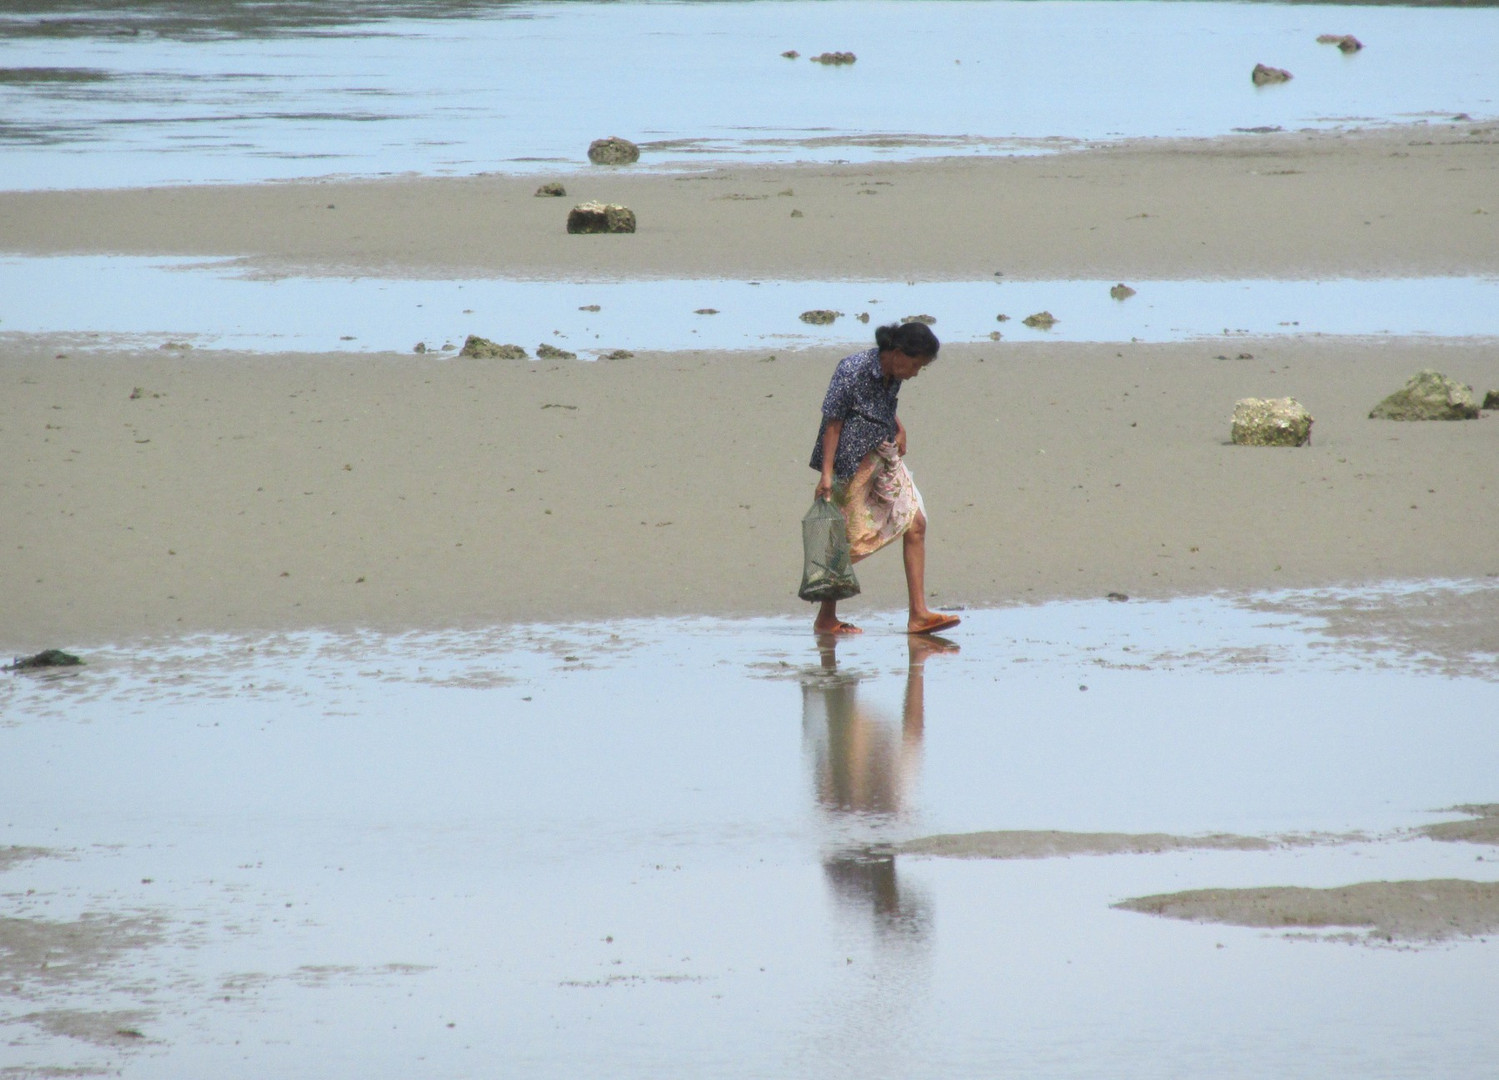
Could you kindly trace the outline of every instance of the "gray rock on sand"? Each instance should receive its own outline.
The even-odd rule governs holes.
[[[608,204],[592,201],[576,205],[570,212],[567,221],[567,233],[574,234],[635,233],[637,224],[636,217],[633,211],[619,204]]]
[[[1499,390],[1489,390],[1486,394],[1481,407],[1484,411],[1499,410]]]
[[[484,360],[494,359],[503,360],[525,360],[530,357],[522,347],[512,344],[498,344],[477,335],[469,335],[459,353],[460,357]]]
[[[534,194],[537,197],[566,197],[566,191],[565,186],[559,182],[549,182],[543,184],[537,188]]]
[[[578,358],[575,353],[553,346],[547,343],[542,343],[537,348],[537,358],[547,360],[574,360]]]
[[[799,319],[806,323],[814,325],[827,325],[832,323],[843,313],[827,309],[812,309],[801,313]]]
[[[1403,388],[1388,396],[1371,410],[1369,418],[1406,421],[1427,420],[1461,420],[1478,418],[1479,412],[1471,388],[1448,378],[1434,370],[1424,369],[1411,377]]]
[[[1137,291],[1131,287],[1123,283],[1119,283],[1110,288],[1110,296],[1117,301],[1122,301],[1136,295]]]
[[[1291,80],[1294,76],[1288,71],[1257,63],[1251,74],[1252,81],[1255,86],[1263,86],[1269,84],[1283,83]]]
[[[1235,445],[1258,446],[1282,446],[1297,447],[1309,444],[1313,418],[1301,404],[1292,398],[1270,399],[1245,398],[1236,403],[1232,420],[1231,439]]]
[[[1044,310],[1026,317],[1022,320],[1025,326],[1041,329],[1050,329],[1058,320],[1048,311]]]
[[[640,154],[639,147],[632,142],[617,136],[595,139],[588,148],[588,159],[595,164],[613,165],[628,164],[638,161]]]
[[[1319,44],[1334,44],[1347,55],[1363,49],[1363,44],[1354,35],[1321,34],[1316,39]]]

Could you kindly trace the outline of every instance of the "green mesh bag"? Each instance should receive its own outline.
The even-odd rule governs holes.
[[[804,571],[798,594],[802,599],[813,602],[835,601],[858,595],[860,587],[852,568],[846,522],[842,512],[827,499],[817,499],[802,520],[804,551]]]

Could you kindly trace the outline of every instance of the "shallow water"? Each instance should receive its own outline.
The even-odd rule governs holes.
[[[459,346],[470,333],[534,350],[541,341],[590,357],[618,349],[743,349],[866,341],[870,331],[856,316],[867,314],[871,325],[930,314],[943,341],[986,341],[996,331],[1009,341],[1162,341],[1243,335],[1262,337],[1289,334],[1499,336],[1499,278],[1459,278],[1209,281],[1135,281],[1136,296],[1115,301],[1107,281],[859,282],[644,280],[587,282],[266,277],[227,262],[102,255],[0,259],[0,333],[98,334],[101,348],[129,344],[153,348],[170,341],[206,348],[258,351],[409,351],[419,341],[430,349]],[[842,312],[832,325],[812,326],[798,317],[810,308]],[[1027,327],[1022,320],[1045,309],[1059,320],[1049,329]]]
[[[267,5],[265,10],[172,4],[112,8],[91,18],[89,6],[49,5],[0,19],[6,57],[0,75],[1,185],[10,188],[104,187],[353,174],[467,174],[492,170],[557,173],[586,167],[589,141],[615,133],[644,144],[646,167],[761,161],[896,160],[938,155],[1043,151],[1060,140],[1223,135],[1236,129],[1352,126],[1499,114],[1499,9],[1087,0],[828,0],[819,3],[720,0],[710,3],[531,3],[375,5]],[[1294,71],[1289,84],[1254,88],[1248,74],[1260,62]],[[1351,57],[1314,39],[1325,32],[1357,34],[1368,47]],[[858,54],[852,67],[822,67],[806,57],[829,50]],[[412,18],[424,9],[454,18]]]
[[[894,615],[865,614],[865,636],[819,647],[803,619],[659,620],[469,632],[209,638],[87,650],[88,666],[57,678],[5,676],[0,684],[0,752],[8,778],[0,844],[50,847],[63,856],[22,862],[0,876],[6,916],[69,922],[83,912],[155,914],[161,928],[65,986],[7,970],[0,1019],[10,1018],[0,1066],[89,1064],[140,1076],[658,1075],[683,1069],[729,1076],[1172,1076],[1481,1075],[1495,1055],[1493,941],[1378,950],[1223,926],[1187,925],[1110,909],[1121,898],[1201,886],[1320,885],[1403,878],[1499,879],[1490,848],[1389,836],[1459,802],[1494,801],[1496,655],[1465,676],[1441,675],[1394,641],[1349,644],[1312,613],[1327,597],[1073,603],[965,613],[957,653],[913,653]],[[992,828],[1272,833],[1363,830],[1369,839],[1335,846],[998,862],[892,858],[891,844],[928,833]],[[46,1033],[44,1016],[60,1009],[140,1013],[103,1045]]]

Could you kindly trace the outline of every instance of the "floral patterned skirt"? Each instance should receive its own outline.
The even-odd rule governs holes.
[[[911,475],[894,442],[887,441],[865,456],[852,478],[835,483],[832,500],[845,513],[852,561],[857,562],[877,551],[904,534],[924,511],[923,501]]]

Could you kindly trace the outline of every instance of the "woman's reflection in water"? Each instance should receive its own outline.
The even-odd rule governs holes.
[[[803,679],[803,732],[813,762],[816,797],[828,815],[833,849],[822,861],[827,878],[841,904],[873,911],[877,930],[920,935],[931,925],[926,898],[900,886],[893,850],[919,772],[924,721],[924,664],[930,654],[958,652],[958,645],[939,637],[914,635],[909,638],[909,657],[903,713],[898,728],[891,718],[859,700],[859,674],[838,671],[835,635],[820,637],[821,670]]]

